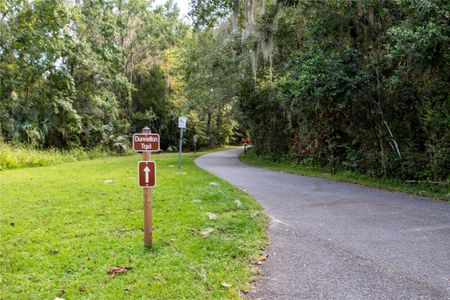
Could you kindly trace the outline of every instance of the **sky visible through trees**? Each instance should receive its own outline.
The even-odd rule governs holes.
[[[184,17],[188,15],[190,8],[190,6],[188,0],[175,0],[174,3],[176,3],[178,7],[180,10],[180,17]],[[165,1],[167,0],[159,0],[155,1],[156,6],[157,5],[161,5],[167,2]]]

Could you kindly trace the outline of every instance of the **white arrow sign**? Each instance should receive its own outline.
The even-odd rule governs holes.
[[[154,161],[140,161],[138,164],[138,184],[140,187],[147,188],[152,188],[156,186],[156,166]]]
[[[145,183],[148,184],[149,182],[149,176],[151,171],[149,167],[147,165],[144,169],[145,175]]]

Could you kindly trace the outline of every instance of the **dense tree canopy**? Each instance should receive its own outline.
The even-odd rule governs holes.
[[[168,96],[168,84],[160,65],[165,52],[178,43],[188,29],[186,25],[178,20],[178,9],[170,2],[162,7],[155,8],[150,0],[114,0],[106,1],[94,0],[80,1],[46,0],[8,0],[0,5],[1,22],[0,47],[0,110],[1,135],[5,141],[18,141],[41,147],[71,148],[80,146],[90,148],[103,144],[121,149],[128,143],[127,135],[143,126],[143,119],[158,131],[167,124],[168,112],[171,106]]]
[[[450,167],[450,145],[449,50],[449,7],[447,1],[431,0],[386,1],[372,0],[358,1],[264,0],[218,1],[192,0],[194,10],[192,14],[197,28],[207,27],[214,33],[215,39],[220,39],[231,47],[227,59],[233,58],[239,68],[234,77],[236,84],[227,84],[236,96],[241,113],[241,123],[249,127],[257,153],[269,155],[275,160],[285,157],[292,160],[328,166],[332,169],[346,169],[376,175],[418,179],[448,179]],[[227,33],[222,29],[228,25]],[[213,67],[212,74],[218,74]]]
[[[237,141],[245,134],[251,134],[256,152],[276,160],[283,158],[338,169],[353,170],[371,175],[412,179],[448,180],[450,167],[449,28],[449,4],[443,0],[369,0],[357,1],[267,0],[191,0],[190,22],[181,20],[173,1],[156,8],[150,0],[8,0],[0,3],[0,130],[3,141],[25,143],[36,147],[91,148],[103,144],[119,151],[125,150],[131,133],[148,124],[163,135],[163,149],[176,145],[176,118],[183,113],[189,116],[187,138],[188,148],[192,135],[198,135],[200,146],[215,146]]]

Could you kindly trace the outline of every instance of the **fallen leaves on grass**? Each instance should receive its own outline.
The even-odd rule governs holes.
[[[59,250],[57,249],[53,249],[49,251],[49,254],[54,255],[58,254],[59,252]]]
[[[111,229],[110,232],[113,233],[120,233],[118,234],[133,232],[137,230],[133,228],[117,228],[115,229]]]
[[[266,261],[268,256],[266,255],[260,255],[258,259],[252,262],[253,264],[258,265],[262,265],[264,261]]]
[[[193,267],[190,267],[191,270],[201,278],[204,283],[208,282],[207,281],[207,274],[206,272],[202,267],[201,272],[200,272]]]
[[[259,216],[260,212],[255,210],[255,211],[252,212],[250,216],[252,217],[250,218],[255,218]]]
[[[200,235],[201,235],[206,238],[210,236],[209,235],[216,229],[212,228],[207,228],[203,229],[200,233]]]
[[[209,212],[207,212],[208,218],[211,220],[217,220],[218,216],[216,214]]]
[[[250,291],[250,286],[248,286],[250,285],[246,286],[241,289],[240,288],[240,292],[244,294],[248,294]]]
[[[131,291],[133,287],[130,285],[129,285],[123,289],[125,292],[130,292]]]
[[[132,268],[127,267],[123,267],[117,266],[119,267],[111,267],[109,268],[107,273],[113,277],[117,275],[118,274],[125,273]]]
[[[213,187],[218,187],[221,185],[219,183],[215,182],[210,182],[209,185]]]
[[[222,287],[227,288],[233,287],[232,286],[232,284],[225,282],[223,282],[221,283]]]

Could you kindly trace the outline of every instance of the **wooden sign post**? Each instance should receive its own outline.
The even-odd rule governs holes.
[[[151,188],[144,188],[143,192],[144,200],[144,245],[149,248],[153,247],[152,246],[152,199]],[[143,155],[143,160],[146,161],[150,161],[151,159],[151,152],[144,152]]]
[[[155,162],[151,161],[151,151],[160,151],[160,138],[158,134],[152,134],[150,128],[146,127],[142,130],[142,134],[133,134],[133,148],[135,151],[143,153],[143,161],[138,162],[138,180],[139,186],[143,188],[144,204],[144,243],[145,247],[150,248],[152,247],[152,197],[151,188],[156,185],[156,166]]]

